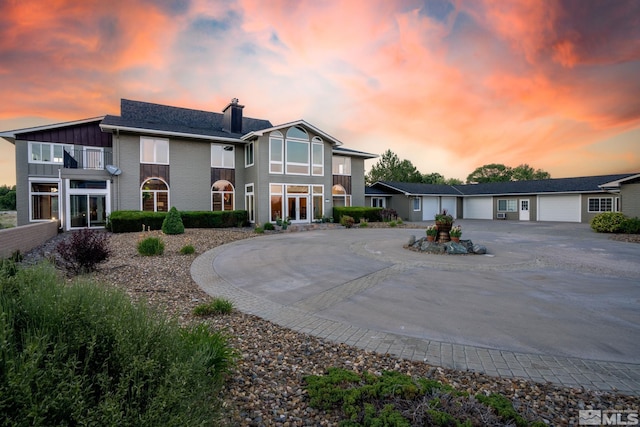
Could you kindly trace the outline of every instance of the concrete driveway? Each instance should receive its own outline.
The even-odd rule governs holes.
[[[241,309],[303,332],[377,351],[386,352],[443,366],[476,370],[495,375],[520,376],[538,380],[639,393],[640,376],[640,245],[609,240],[607,235],[593,233],[585,224],[458,220],[464,231],[463,238],[487,246],[489,254],[460,256],[416,253],[402,248],[412,235],[423,237],[425,224],[414,224],[419,228],[324,230],[276,234],[238,242],[215,249],[198,258],[192,267],[193,278],[209,293],[229,297]],[[602,374],[594,379],[587,374],[595,370]]]

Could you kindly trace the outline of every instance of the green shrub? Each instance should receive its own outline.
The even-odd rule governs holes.
[[[180,254],[185,255],[195,254],[195,249],[193,245],[189,244],[184,246],[180,249]]]
[[[242,227],[248,224],[248,211],[240,210],[233,211],[184,211],[180,212],[181,219],[185,228],[217,228]],[[167,212],[129,211],[114,211],[109,217],[108,224],[109,230],[116,233],[161,230],[164,220],[167,215]]]
[[[230,314],[233,310],[233,303],[227,299],[221,298],[214,298],[211,302],[199,305],[194,308],[193,314],[197,316],[207,316],[219,314]]]
[[[164,253],[164,242],[158,237],[148,237],[138,242],[137,249],[139,254],[144,256],[148,256],[161,255]]]
[[[389,221],[388,225],[393,228],[397,226],[399,224],[394,220],[390,221]]]
[[[56,245],[56,251],[61,257],[63,266],[70,272],[74,274],[88,273],[97,269],[97,265],[107,259],[110,255],[109,242],[109,236],[106,232],[87,229],[84,229],[72,232],[63,240]]]
[[[266,230],[271,230],[269,231],[275,230],[275,226],[273,224],[269,222],[265,222],[263,226],[263,228],[266,232]]]
[[[340,220],[340,224],[346,227],[347,228],[352,228],[355,223],[355,219],[352,217],[347,215],[343,215]]]
[[[172,235],[183,234],[185,229],[181,216],[176,207],[174,205],[169,211],[164,220],[162,224],[162,230],[164,234]]]
[[[617,212],[604,212],[593,217],[590,222],[590,225],[593,230],[597,232],[614,233],[620,232],[622,224],[625,220],[625,216],[621,213]]]
[[[259,226],[254,228],[254,232],[256,232],[258,234],[264,234],[265,231],[263,227],[262,227]]]
[[[636,217],[634,218],[625,218],[620,226],[620,232],[628,234],[640,234],[640,219]]]
[[[336,218],[336,222],[341,223],[341,219],[343,215],[351,216],[357,223],[362,219],[371,222],[377,222],[381,220],[381,216],[382,208],[364,207],[333,207],[333,217]]]
[[[218,397],[235,356],[225,335],[211,331],[203,325],[185,329],[144,304],[133,304],[123,292],[108,289],[88,281],[78,281],[70,285],[59,279],[51,265],[42,265],[34,268],[21,269],[15,277],[0,278],[0,338],[3,347],[0,362],[0,409],[5,426],[40,425],[152,426],[215,425],[220,416],[220,402]]]

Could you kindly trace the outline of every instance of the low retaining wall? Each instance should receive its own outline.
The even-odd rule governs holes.
[[[18,250],[23,254],[36,247],[41,245],[58,234],[59,221],[50,221],[48,222],[40,222],[12,228],[0,230],[0,258],[10,257],[14,252]]]

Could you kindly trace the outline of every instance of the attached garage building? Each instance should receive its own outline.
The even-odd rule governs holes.
[[[640,202],[632,200],[637,193],[635,189],[640,180],[640,174],[635,173],[572,178],[484,183],[459,185],[442,185],[380,181],[365,189],[366,199],[371,200],[371,196],[381,192],[390,195],[387,207],[396,210],[399,216],[410,221],[432,221],[436,212],[446,209],[456,218],[469,219],[500,219],[526,221],[588,222],[596,215],[603,212],[615,212],[623,209],[620,197],[620,188],[625,188],[629,196],[625,203],[627,207],[640,206]]]

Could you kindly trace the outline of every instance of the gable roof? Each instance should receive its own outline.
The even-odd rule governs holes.
[[[342,145],[343,143],[337,139],[316,127],[312,125],[304,120],[297,120],[295,121],[286,123],[274,126],[268,128],[264,128],[252,131],[246,134],[241,138],[244,140],[249,140],[258,136],[262,136],[266,133],[278,130],[295,126],[299,126],[304,127],[311,130],[315,133],[319,135],[323,138],[329,141],[334,145]]]
[[[502,195],[558,193],[595,193],[605,191],[605,188],[615,188],[622,182],[638,178],[640,174],[617,174],[607,175],[539,180],[499,182],[454,185],[392,182],[379,181],[372,185],[373,188],[381,188],[395,192],[417,196],[428,195],[487,196]]]
[[[15,144],[15,140],[18,139],[17,135],[22,135],[31,133],[51,130],[86,124],[88,123],[99,122],[105,117],[103,116],[96,117],[72,121],[38,126],[0,132],[0,137],[9,141],[10,143]]]
[[[230,132],[223,129],[223,120],[224,114],[218,113],[130,100],[121,99],[121,116],[107,115],[101,123],[102,130],[121,130],[160,135],[168,135],[206,139],[224,140],[240,142],[243,134]],[[250,132],[272,127],[271,123],[267,120],[243,117],[242,122],[243,133]]]

